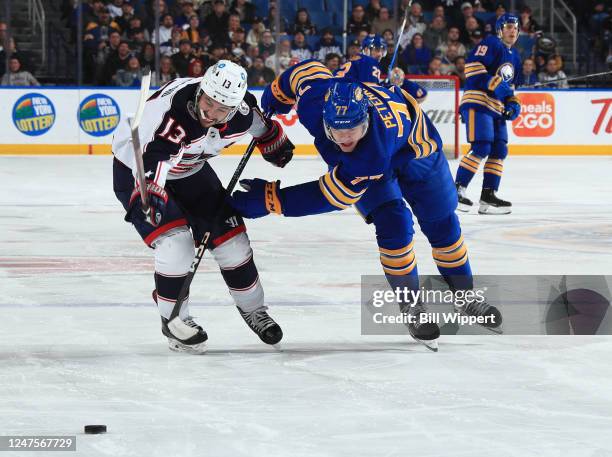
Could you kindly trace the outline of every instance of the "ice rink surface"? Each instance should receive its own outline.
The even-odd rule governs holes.
[[[209,332],[209,352],[202,357],[170,353],[159,329],[159,316],[151,301],[153,256],[123,218],[123,210],[112,194],[111,157],[0,157],[0,281],[0,435],[77,435],[77,456],[264,456],[269,457],[408,456],[533,456],[612,457],[612,337],[442,336],[438,353],[430,353],[406,337],[360,336],[359,275],[380,273],[374,233],[353,210],[299,219],[268,217],[247,223],[270,310],[285,331],[281,352],[265,346],[242,322],[210,257],[203,262],[193,284],[191,311]],[[461,215],[462,224],[475,274],[612,274],[612,159],[605,157],[511,157],[506,161],[501,196],[514,202],[514,212],[507,216]],[[255,156],[243,176],[281,179],[284,186],[317,178],[325,168],[317,159],[297,158],[284,170],[277,170]],[[416,251],[421,273],[437,273],[425,238],[417,232]],[[216,158],[210,163],[227,183],[239,157]],[[108,435],[81,435],[84,424],[107,424]],[[481,179],[477,176],[468,191],[477,200]],[[19,452],[18,456],[54,454]]]

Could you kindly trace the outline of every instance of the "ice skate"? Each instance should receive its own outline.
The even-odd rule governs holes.
[[[188,316],[187,318],[181,320],[191,331],[196,330],[195,334],[185,339],[182,339],[172,333],[168,325],[169,324],[169,320],[161,316],[162,326],[162,332],[168,339],[169,349],[176,352],[184,352],[192,354],[202,354],[206,352],[206,342],[208,338],[207,333],[194,321],[192,317]]]
[[[512,205],[511,202],[506,201],[499,198],[495,195],[496,190],[492,189],[483,189],[481,195],[480,201],[479,214],[507,214],[511,213],[511,209]]]
[[[502,326],[502,315],[498,308],[492,305],[490,305],[484,300],[480,301],[474,300],[461,306],[455,305],[455,310],[463,315],[484,318],[484,323],[477,323],[477,324],[495,333],[499,334],[503,333]]]
[[[410,307],[410,304],[401,304],[400,307],[401,312],[410,316],[414,316],[409,320],[407,326],[411,335],[418,343],[422,344],[430,350],[434,352],[438,352],[438,344],[437,340],[440,335],[440,329],[436,323],[428,322],[420,322],[420,316],[428,313],[424,304],[420,303]]]
[[[456,184],[458,199],[458,203],[457,210],[463,212],[469,212],[473,206],[473,202],[466,197],[466,187]]]
[[[237,308],[241,316],[254,333],[256,333],[263,342],[270,345],[275,345],[281,341],[283,334],[281,327],[268,315],[266,306],[262,306],[250,312],[244,312],[238,306]]]

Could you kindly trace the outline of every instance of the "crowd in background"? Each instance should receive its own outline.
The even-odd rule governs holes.
[[[370,0],[366,5],[354,4],[345,27],[349,34],[348,50],[343,54],[339,33],[343,26],[319,28],[306,8],[299,8],[292,21],[285,17],[279,19],[282,34],[279,42],[275,42],[276,4],[270,1],[266,17],[256,16],[256,6],[247,0],[234,0],[229,4],[222,0],[88,0],[83,3],[83,67],[85,84],[105,86],[138,86],[145,67],[155,68],[156,50],[155,14],[152,1],[159,1],[159,18],[160,75],[153,85],[160,85],[177,77],[199,77],[219,59],[230,59],[247,68],[249,86],[263,86],[273,81],[277,67],[280,72],[303,59],[316,58],[333,70],[360,52],[360,42],[370,33],[380,34],[390,50],[380,65],[383,69],[388,67],[395,44],[397,31],[405,10],[409,8],[407,24],[400,41],[397,65],[408,74],[441,75],[457,75],[463,84],[466,55],[488,35],[495,33],[495,20],[508,9],[504,2],[494,3],[490,0],[446,0],[442,3],[432,0],[401,0],[397,17],[381,0]],[[517,2],[519,9],[521,39],[516,45],[524,61],[519,77],[521,86],[565,78],[563,58],[556,52],[554,40],[544,36],[528,5]],[[612,51],[610,31],[610,7],[596,0],[588,19],[594,45],[602,60],[612,65]],[[34,85],[38,83],[32,75],[22,69],[18,48],[11,40],[9,52],[4,49],[6,24],[0,23],[0,63],[10,56],[9,72],[3,76],[4,66],[0,69],[3,85]],[[78,15],[73,0],[66,0],[66,18],[76,37]],[[554,87],[567,87],[567,82],[550,83]]]

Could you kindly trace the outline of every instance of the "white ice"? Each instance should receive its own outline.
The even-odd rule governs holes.
[[[263,345],[241,321],[210,257],[203,263],[192,287],[192,312],[209,332],[209,353],[201,357],[170,353],[160,332],[157,312],[151,301],[153,257],[123,217],[123,211],[112,192],[110,157],[0,157],[0,435],[77,435],[77,456],[264,456],[268,457],[409,456],[573,456],[612,457],[612,337],[527,337],[505,336],[442,337],[437,355],[403,337],[360,336],[359,282],[361,274],[380,274],[373,230],[353,211],[299,219],[268,217],[247,223],[270,309],[285,331],[281,352]],[[501,196],[514,202],[514,212],[508,216],[461,216],[474,272],[484,274],[612,274],[612,159],[605,157],[511,157],[506,161]],[[255,156],[243,176],[278,177],[285,185],[317,178],[325,169],[317,159],[297,158],[284,170],[277,170]],[[436,273],[427,241],[418,233],[416,248],[421,273]],[[213,159],[213,165],[227,183],[239,157]],[[82,435],[82,426],[91,423],[108,425],[107,435]],[[470,196],[478,199],[479,177],[470,186]]]

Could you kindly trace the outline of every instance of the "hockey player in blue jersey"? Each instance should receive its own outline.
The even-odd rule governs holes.
[[[361,53],[355,59],[345,63],[335,72],[334,76],[350,78],[362,82],[370,82],[378,84],[383,84],[383,72],[380,66],[380,61],[387,55],[387,45],[384,39],[378,35],[369,35],[363,39]],[[389,84],[384,84],[385,86],[394,85],[399,86],[414,98],[421,104],[427,96],[427,91],[418,84],[405,78],[404,72],[399,68],[394,68],[388,76]]]
[[[234,193],[234,205],[245,217],[261,217],[272,212],[289,216],[302,216],[344,209],[354,204],[367,219],[375,225],[382,267],[392,288],[419,288],[413,242],[412,216],[402,199],[404,195],[419,216],[421,227],[434,247],[434,257],[439,266],[444,265],[449,280],[472,281],[467,252],[454,210],[457,204],[452,177],[447,167],[431,166],[444,158],[441,153],[442,143],[437,131],[415,100],[396,86],[389,89],[370,83],[359,83],[345,79],[335,80],[327,68],[316,61],[305,61],[287,70],[267,88],[262,99],[262,107],[278,113],[287,113],[296,102],[299,119],[312,135],[318,151],[331,170],[317,181],[281,189],[279,182],[270,183],[259,179],[243,181],[248,191]],[[436,325],[425,324],[423,328],[410,328],[412,335],[421,340],[437,339],[439,331]],[[496,309],[487,305],[486,309],[465,308],[466,313],[495,314],[495,321],[501,323],[501,317]],[[418,304],[410,312],[425,312]],[[457,288],[471,288],[468,284]]]
[[[503,170],[503,163],[508,153],[508,137],[506,121],[516,119],[520,113],[520,102],[514,95],[514,86],[521,67],[519,52],[512,47],[518,38],[519,18],[511,14],[504,14],[497,19],[496,26],[497,36],[488,36],[471,52],[466,61],[465,70],[466,77],[465,90],[460,106],[460,113],[466,124],[468,141],[471,145],[470,151],[461,160],[455,180],[458,194],[458,210],[469,211],[473,204],[466,196],[466,189],[477,170],[482,160],[486,158],[479,211],[480,214],[507,214],[511,212],[511,203],[498,198],[496,194],[499,187]]]

